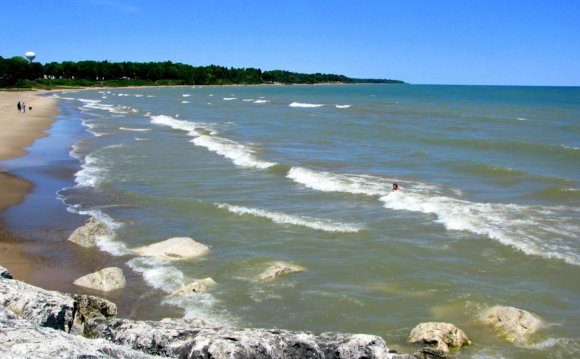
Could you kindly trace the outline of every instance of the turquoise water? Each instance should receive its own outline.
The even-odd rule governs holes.
[[[475,344],[461,351],[461,357],[553,358],[580,356],[580,238],[580,88],[358,85],[354,86],[292,86],[141,88],[60,93],[61,105],[76,109],[66,116],[80,120],[92,135],[75,144],[70,152],[81,164],[73,185],[57,192],[71,212],[98,216],[115,231],[115,237],[99,242],[99,248],[136,278],[122,296],[136,308],[130,315],[147,319],[168,316],[198,317],[234,325],[320,331],[364,332],[383,336],[392,347],[413,350],[404,342],[412,327],[423,321],[450,321],[466,331]],[[482,309],[495,304],[512,305],[536,313],[549,324],[527,345],[506,344],[475,320]],[[211,247],[211,253],[199,261],[170,262],[135,256],[130,249],[179,236],[191,237]],[[267,283],[255,279],[272,261],[288,261],[308,270]],[[178,299],[166,295],[190,281],[210,276],[219,284],[212,291]],[[401,191],[391,191],[393,181],[401,185]]]

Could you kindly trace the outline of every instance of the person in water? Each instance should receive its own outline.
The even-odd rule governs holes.
[[[392,185],[392,189],[394,190],[398,190],[399,188],[398,184],[397,183],[393,183]]]

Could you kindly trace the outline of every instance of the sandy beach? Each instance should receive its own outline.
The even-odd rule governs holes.
[[[27,153],[26,148],[32,144],[36,139],[46,136],[45,132],[54,121],[57,113],[57,100],[52,98],[37,96],[43,92],[35,91],[26,91],[12,92],[0,91],[0,161],[21,157]],[[33,260],[23,252],[21,246],[23,239],[13,235],[5,231],[0,220],[0,262],[22,280],[26,280],[30,277],[33,266]],[[27,181],[12,175],[4,170],[0,162],[0,213],[10,206],[20,203],[26,195],[32,188],[33,184]],[[26,113],[19,113],[16,106],[19,101],[26,103]]]

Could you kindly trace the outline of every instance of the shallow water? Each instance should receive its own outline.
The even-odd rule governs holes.
[[[235,325],[319,331],[363,332],[381,335],[394,347],[413,350],[404,342],[411,328],[423,321],[450,321],[463,328],[475,344],[461,352],[461,358],[542,358],[580,355],[579,277],[580,271],[580,88],[358,85],[354,86],[283,86],[123,89],[61,93],[61,119],[55,126],[70,128],[67,121],[81,121],[92,136],[76,136],[71,154],[80,164],[73,183],[64,184],[57,194],[72,213],[92,214],[106,221],[115,231],[115,238],[100,243],[101,250],[112,255],[108,261],[120,264],[131,278],[128,290],[110,295],[128,306],[121,310],[130,317],[158,319],[167,316],[199,317]],[[511,305],[539,314],[548,324],[529,345],[516,346],[502,342],[475,320],[481,309],[494,304]],[[209,255],[197,261],[170,262],[134,256],[129,249],[178,236],[190,236],[212,248]],[[211,292],[178,299],[166,299],[166,294],[195,279],[212,276],[219,285]],[[308,270],[268,283],[255,279],[271,261],[290,261]],[[5,216],[15,227],[26,205],[8,210]],[[400,191],[391,191],[393,181],[402,186]]]

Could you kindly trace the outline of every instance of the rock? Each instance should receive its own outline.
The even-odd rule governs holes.
[[[458,348],[464,345],[469,345],[471,342],[462,330],[458,328],[453,324],[441,322],[428,322],[417,325],[411,332],[408,340],[412,343],[433,344],[437,344],[437,349],[441,350],[446,353],[449,352],[449,345]]]
[[[483,311],[480,316],[480,320],[485,324],[493,326],[498,332],[500,336],[511,342],[517,342],[524,343],[529,340],[529,336],[536,332],[542,326],[542,322],[540,318],[533,314],[524,310],[508,306],[494,306]]]
[[[207,291],[218,284],[210,277],[199,280],[195,281],[191,283],[172,293],[173,296],[183,296],[192,293],[202,293]]]
[[[267,269],[258,276],[258,280],[272,280],[280,276],[291,274],[293,273],[305,271],[303,267],[289,263],[278,261],[280,262],[275,262],[270,265]]]
[[[0,278],[11,279],[13,279],[13,277],[5,267],[1,266],[0,267]]]
[[[0,357],[8,359],[17,358],[21,359],[26,358],[116,358],[123,359],[156,358],[142,352],[111,343],[103,339],[90,339],[45,327],[39,327],[33,323],[16,315],[0,305]]]
[[[389,352],[384,340],[378,336],[358,334],[325,333],[318,336],[307,332],[294,332],[282,330],[246,329],[223,327],[206,323],[202,321],[189,322],[165,320],[160,322],[148,321],[134,321],[123,319],[93,319],[85,325],[85,336],[92,338],[107,338],[113,342],[140,349],[149,354],[169,357],[190,358],[337,358],[409,358],[409,356],[403,356]]]
[[[171,260],[176,260],[199,257],[204,255],[209,251],[209,247],[194,240],[194,239],[187,237],[174,237],[161,242],[135,249],[134,251],[141,256],[149,256],[160,257]]]
[[[101,238],[109,238],[113,236],[112,231],[108,228],[106,224],[92,217],[87,220],[83,226],[79,227],[69,236],[68,240],[74,243],[82,246],[87,248],[96,246],[96,241]]]
[[[455,357],[449,355],[442,350],[437,349],[433,348],[426,347],[419,350],[413,354],[413,359],[454,359]]]
[[[57,292],[49,291],[15,280],[0,280],[0,305],[19,316],[29,321],[35,326],[47,327],[68,332],[72,329],[75,310],[75,302],[73,298],[67,295]]]
[[[106,292],[123,288],[126,284],[122,269],[115,267],[108,267],[93,273],[88,274],[75,280],[73,284],[84,287],[98,290]]]
[[[117,307],[114,303],[99,297],[87,295],[73,295],[73,299],[75,300],[75,319],[79,324],[83,324],[91,319],[102,317],[105,318],[113,317],[117,315]]]
[[[323,358],[327,359],[356,358],[414,359],[409,355],[389,351],[384,340],[377,336],[361,334],[325,333],[318,335],[307,332],[295,332],[280,330],[233,328],[197,319],[190,320],[136,321],[109,317],[117,312],[114,304],[96,297],[80,295],[71,295],[45,290],[14,280],[0,279],[0,331],[0,358],[151,358],[155,355],[185,358],[280,358]],[[72,322],[76,329],[79,325],[83,333],[92,339],[83,338],[66,332]]]

